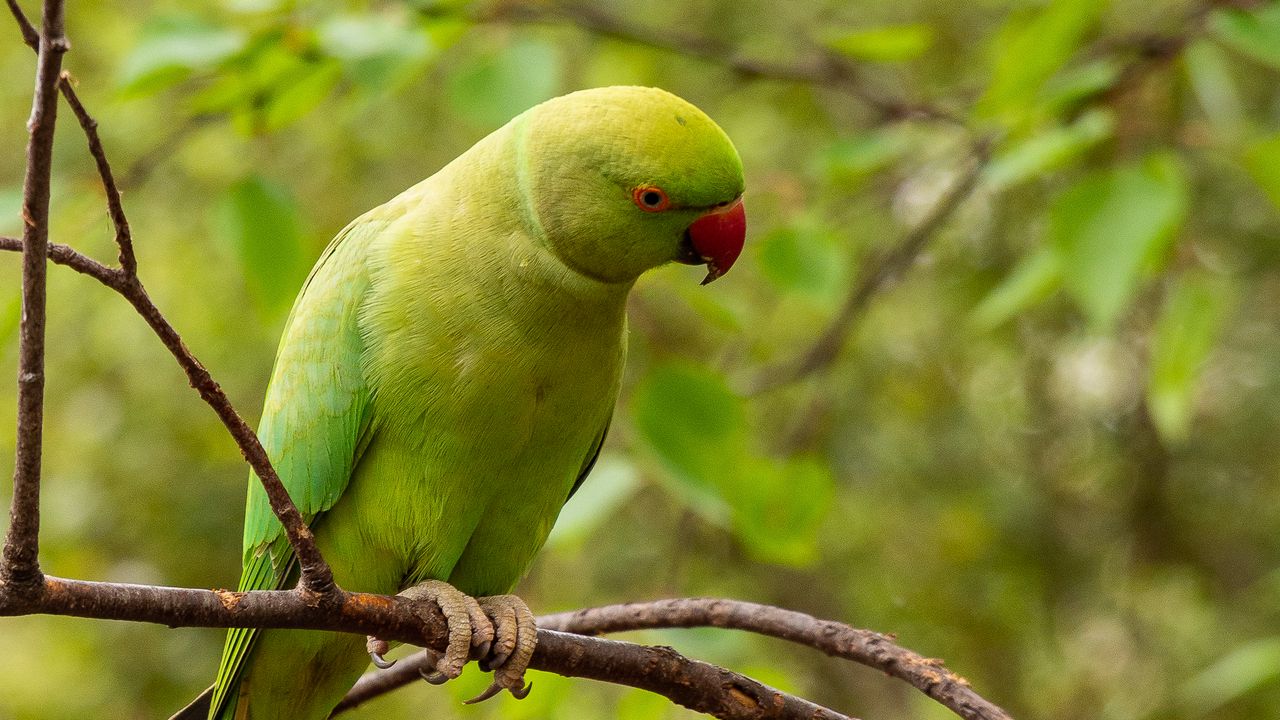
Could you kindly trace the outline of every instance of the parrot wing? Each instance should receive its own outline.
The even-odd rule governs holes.
[[[609,414],[610,420],[606,421],[586,458],[574,484],[566,497],[566,501],[573,496],[582,485],[597,463],[611,424],[612,409]]]
[[[361,365],[362,344],[357,313],[370,282],[364,259],[367,247],[388,222],[366,215],[345,228],[328,246],[305,283],[287,321],[268,390],[258,434],[283,483],[307,523],[332,506],[343,493],[368,438],[368,390]],[[245,517],[243,570],[238,590],[281,589],[289,581],[295,556],[257,478],[251,476]],[[211,700],[217,718],[234,711],[239,676],[258,632],[248,628],[229,631]]]

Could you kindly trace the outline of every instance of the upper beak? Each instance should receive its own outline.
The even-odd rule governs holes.
[[[679,260],[691,264],[707,264],[708,274],[701,283],[705,285],[726,273],[736,261],[741,253],[745,241],[746,221],[743,200],[739,198],[724,206],[716,208],[694,221],[685,232],[687,243]]]

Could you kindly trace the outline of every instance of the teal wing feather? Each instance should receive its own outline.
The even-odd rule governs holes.
[[[383,221],[366,216],[353,222],[330,243],[306,281],[286,323],[257,433],[292,499],[308,523],[333,506],[347,486],[367,434],[369,393],[361,365],[362,343],[358,320],[359,307],[370,283],[365,259],[368,245],[386,225]],[[243,570],[239,585],[241,591],[283,588],[290,580],[295,560],[282,528],[272,512],[259,480],[251,475],[245,517]],[[232,629],[228,634],[211,701],[210,718],[234,717],[240,675],[258,633],[252,629]]]

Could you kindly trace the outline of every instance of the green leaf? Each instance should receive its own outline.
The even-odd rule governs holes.
[[[498,52],[468,56],[449,78],[447,91],[452,108],[467,121],[482,128],[490,128],[500,126],[519,113],[555,95],[560,83],[561,55],[550,43],[522,37]]]
[[[682,363],[661,365],[653,369],[639,384],[632,399],[632,411],[635,424],[642,438],[663,462],[679,485],[679,489],[695,508],[714,518],[725,519],[727,507],[720,491],[728,474],[742,462],[747,450],[747,424],[742,399],[731,391],[720,375],[703,367]]]
[[[1250,175],[1261,188],[1277,209],[1280,209],[1280,132],[1254,142],[1244,151],[1243,162]]]
[[[547,545],[569,544],[580,541],[608,520],[613,513],[631,497],[640,486],[638,474],[634,466],[623,458],[610,455],[602,455],[589,477],[562,509],[547,541]]]
[[[856,182],[890,165],[907,154],[911,148],[911,139],[900,129],[895,127],[870,131],[851,138],[838,140],[827,147],[819,156],[820,170],[833,182]]]
[[[1049,297],[1061,286],[1061,256],[1052,249],[1043,248],[1026,258],[974,308],[970,318],[971,325],[982,332],[995,329],[1031,306]]]
[[[1202,273],[1181,278],[1170,292],[1155,327],[1152,344],[1147,399],[1155,426],[1164,440],[1174,444],[1184,442],[1190,431],[1195,385],[1203,363],[1210,353],[1228,307],[1227,296],[1223,282]]]
[[[1280,680],[1280,637],[1270,637],[1256,640],[1237,646],[1226,655],[1187,682],[1182,688],[1180,694],[1183,702],[1199,715],[1206,715],[1227,704]]]
[[[1211,14],[1209,25],[1215,37],[1235,50],[1257,61],[1280,70],[1280,5],[1272,4],[1267,7],[1253,12],[1234,9],[1219,9]]]
[[[334,61],[316,63],[301,70],[300,76],[280,85],[277,92],[272,96],[266,110],[266,130],[277,130],[300,119],[316,107],[328,97],[341,76],[341,66]]]
[[[918,57],[928,50],[933,41],[934,31],[928,24],[904,24],[857,30],[830,37],[825,44],[835,51],[856,59],[886,62],[906,61]]]
[[[675,363],[657,366],[639,383],[632,400],[633,419],[640,435],[672,474],[678,494],[695,510],[714,522],[728,523],[754,557],[770,562],[798,565],[812,561],[816,555],[816,531],[831,505],[834,483],[826,464],[804,457],[781,462],[752,452],[743,400],[731,391],[718,373],[696,365]]]
[[[319,46],[323,52],[344,62],[351,75],[360,85],[377,89],[393,87],[415,73],[432,54],[434,48],[425,30],[413,23],[409,15],[401,10],[373,14],[348,14],[335,16],[325,21],[317,30]]]
[[[798,225],[779,228],[769,233],[756,244],[761,270],[765,277],[780,290],[820,297],[832,297],[841,287],[843,277],[842,268],[845,264],[831,233],[809,225]]]
[[[817,532],[830,507],[834,493],[834,481],[826,464],[814,458],[796,458],[784,463],[778,463],[766,458],[754,458],[736,465],[737,474],[730,500],[733,510],[733,528],[752,555],[766,562],[797,566],[813,562],[817,556]]]
[[[1094,97],[1113,86],[1119,76],[1121,65],[1113,59],[1105,58],[1064,69],[1049,79],[1040,91],[1037,98],[1043,113],[1048,116],[1073,115],[1076,108],[1087,99]]]
[[[1114,128],[1114,121],[1110,111],[1094,110],[1083,115],[1068,126],[1051,128],[1012,146],[995,157],[984,173],[984,180],[991,189],[998,191],[1036,177],[1042,177],[1048,171],[1058,169],[1080,157],[1083,153],[1111,135]]]
[[[1209,42],[1201,40],[1193,43],[1184,52],[1184,66],[1193,91],[1206,115],[1218,130],[1230,137],[1238,135],[1244,124],[1245,113],[1239,91],[1236,85],[1229,61],[1218,47]]]
[[[250,294],[260,309],[270,315],[280,314],[289,307],[308,269],[304,251],[300,220],[296,205],[286,189],[255,175],[230,186],[216,209],[216,226],[220,235],[230,243],[238,255]]]
[[[1079,46],[1088,30],[1096,23],[1108,4],[1108,0],[1055,0],[1033,11],[1014,12],[992,41],[994,64],[991,83],[977,105],[976,112],[981,117],[1010,121],[1027,110],[1046,81],[1067,62]]]
[[[1049,238],[1054,248],[1061,254],[1064,286],[1086,313],[1096,328],[1109,329],[1126,306],[1144,273],[1163,260],[1163,255],[1185,215],[1187,203],[1186,180],[1173,157],[1156,155],[1141,163],[1090,175],[1066,191],[1050,208]]]
[[[183,80],[195,71],[212,69],[246,47],[247,37],[238,30],[215,26],[190,18],[168,18],[149,24],[143,31],[142,37],[122,65],[118,82],[122,93],[135,96],[153,93]]]

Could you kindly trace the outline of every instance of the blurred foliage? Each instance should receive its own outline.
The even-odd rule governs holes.
[[[434,171],[509,117],[541,99],[589,85],[636,83],[664,86],[703,107],[738,143],[747,169],[751,232],[746,255],[727,279],[702,289],[695,269],[664,268],[641,281],[632,300],[631,356],[615,427],[596,475],[574,499],[521,591],[538,612],[671,595],[722,595],[775,604],[896,634],[904,644],[947,663],[1019,718],[1259,718],[1280,708],[1280,330],[1280,4],[1256,2],[1210,11],[1194,2],[1118,0],[928,0],[600,2],[592,10],[647,40],[575,27],[572,9],[537,22],[472,21],[493,7],[456,2],[141,1],[72,3],[68,62],[123,182],[144,279],[167,314],[245,414],[256,416],[289,300],[329,237],[350,219]],[[88,280],[52,270],[42,563],[54,575],[200,587],[235,584],[246,472],[230,440],[129,306]],[[164,717],[211,681],[223,633],[60,618],[5,619],[0,637],[0,718]],[[717,630],[637,633],[865,718],[950,717],[930,700],[895,680],[774,641]],[[763,369],[793,358],[819,335],[870,258],[894,245],[946,192],[977,136],[996,138],[978,187],[897,285],[875,297],[831,367],[756,397],[737,391]],[[675,718],[689,715],[646,693],[538,674],[530,699],[461,706],[485,681],[475,670],[443,690],[420,684],[371,703],[351,717]],[[78,130],[65,113],[57,138],[53,237],[105,259],[114,256],[102,195]],[[0,233],[16,234],[32,57],[12,27],[1,52]],[[741,77],[703,53],[722,45],[735,56],[820,69],[831,56],[856,68],[837,83]],[[19,263],[0,261],[0,377],[14,375]],[[945,112],[886,117],[859,94],[931,105]],[[13,408],[13,384],[1,383],[0,405]],[[12,435],[0,433],[0,456],[12,457]]]

